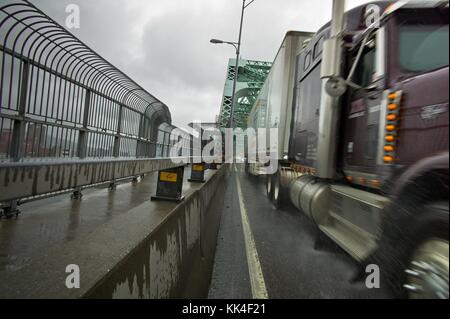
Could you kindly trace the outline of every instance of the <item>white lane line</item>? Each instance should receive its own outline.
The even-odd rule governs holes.
[[[250,226],[247,213],[244,205],[242,191],[241,186],[238,175],[236,173],[236,180],[239,199],[241,216],[244,236],[246,251],[247,261],[250,279],[252,293],[253,299],[268,299],[268,295],[257,251],[253,235]]]

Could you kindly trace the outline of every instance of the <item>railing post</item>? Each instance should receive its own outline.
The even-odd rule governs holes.
[[[7,219],[9,219],[13,217],[14,215],[17,216],[20,214],[20,210],[18,208],[19,203],[18,200],[13,200],[8,203],[8,206],[4,207],[3,210],[3,214],[0,210],[0,218],[4,216]]]
[[[82,128],[79,133],[78,145],[77,156],[81,159],[85,158],[87,155],[87,130],[89,117],[90,107],[91,96],[91,92],[90,90],[86,90],[85,102],[83,118]]]
[[[121,140],[122,124],[123,112],[124,108],[123,105],[120,105],[118,120],[117,127],[116,135],[114,139],[113,156],[117,159],[120,155],[120,144]],[[109,185],[109,189],[111,190],[115,190],[116,188],[116,181],[114,176]],[[113,172],[115,175],[115,164],[113,164]]]
[[[87,142],[88,138],[87,133],[88,135],[88,125],[90,108],[91,94],[91,90],[86,90],[85,102],[84,109],[82,127],[79,132],[77,152],[77,156],[81,159],[83,159],[88,156],[87,151],[88,144]],[[76,200],[81,199],[83,195],[81,186],[74,189],[72,195],[71,193],[71,198]]]
[[[142,157],[143,149],[143,143],[141,139],[142,139],[144,134],[143,135],[142,129],[143,131],[143,125],[144,117],[141,113],[140,118],[138,134],[138,138],[136,149],[136,157]]]
[[[157,141],[150,140],[152,141],[150,141],[149,152],[149,156],[150,158],[154,158],[156,157],[157,145],[158,144]]]
[[[118,119],[117,130],[116,135],[114,141],[113,156],[115,157],[119,157],[120,149],[120,141],[121,137],[120,136],[122,129],[122,125],[123,109],[124,109],[122,105],[120,105],[119,115]]]
[[[28,60],[22,60],[23,65],[22,72],[21,76],[19,101],[18,110],[18,115],[13,124],[13,128],[11,142],[11,149],[10,153],[11,159],[15,162],[19,162],[24,156],[24,152],[23,145],[25,140],[26,122],[26,107],[28,95],[28,88],[29,72],[30,64]],[[18,200],[13,200],[8,203],[8,206],[3,209],[3,213],[6,218],[10,218],[14,215],[18,216],[17,215],[21,212],[18,208]]]
[[[27,98],[28,86],[29,69],[30,65],[29,62],[24,60],[23,62],[23,71],[21,75],[20,90],[20,98],[18,108],[18,115],[14,122],[12,135],[11,146],[11,152],[10,152],[12,160],[16,162],[20,161],[23,157],[23,143],[25,139],[26,118],[25,120]]]

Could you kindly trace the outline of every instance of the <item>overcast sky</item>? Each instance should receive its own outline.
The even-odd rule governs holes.
[[[239,23],[242,0],[32,0],[32,2],[58,22],[64,26],[67,15],[65,11],[67,5],[72,3],[79,5],[81,12],[81,28],[70,30],[90,47],[128,75],[147,90],[168,105],[171,111],[174,125],[185,127],[187,123],[197,120],[210,123],[219,114],[228,58],[233,57],[235,53],[233,46],[209,44],[209,39],[216,38],[231,41],[237,41]],[[330,19],[332,0],[257,0],[246,9],[242,42],[242,58],[272,62],[284,36],[288,30],[315,31]],[[365,0],[347,0],[348,9],[370,1]]]

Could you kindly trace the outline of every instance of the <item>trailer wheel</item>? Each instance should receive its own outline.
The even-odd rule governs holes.
[[[272,175],[272,186],[273,192],[272,199],[272,203],[275,209],[279,209],[282,208],[285,202],[286,198],[286,190],[282,187],[281,180],[280,172],[279,170],[276,174]]]
[[[396,221],[397,225],[401,225],[405,231],[399,232],[389,240],[388,246],[380,244],[379,254],[385,255],[382,264],[382,272],[396,297],[402,298],[437,299],[441,298],[448,299],[449,294],[449,202],[428,204],[416,208],[410,207],[402,212],[410,221],[409,223],[401,220]]]

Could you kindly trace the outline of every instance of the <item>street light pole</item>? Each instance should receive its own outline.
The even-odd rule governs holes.
[[[236,56],[235,73],[233,82],[232,97],[231,107],[230,112],[229,127],[232,128],[234,127],[234,109],[236,102],[236,94],[238,74],[239,63],[240,57],[240,53],[242,33],[244,16],[245,9],[256,0],[251,0],[250,2],[246,3],[247,0],[243,0],[242,7],[240,23],[239,32],[238,43],[232,42],[227,42],[215,39],[211,40],[211,43],[217,44],[220,43],[224,43],[229,44],[234,46],[236,50]]]
[[[240,56],[240,52],[242,33],[244,14],[246,6],[246,0],[243,0],[241,15],[240,25],[239,30],[239,35],[237,44],[236,57],[235,72],[233,85],[232,98],[232,103],[230,113],[230,128],[234,128],[234,111],[236,103],[236,92],[237,86],[238,72]]]

